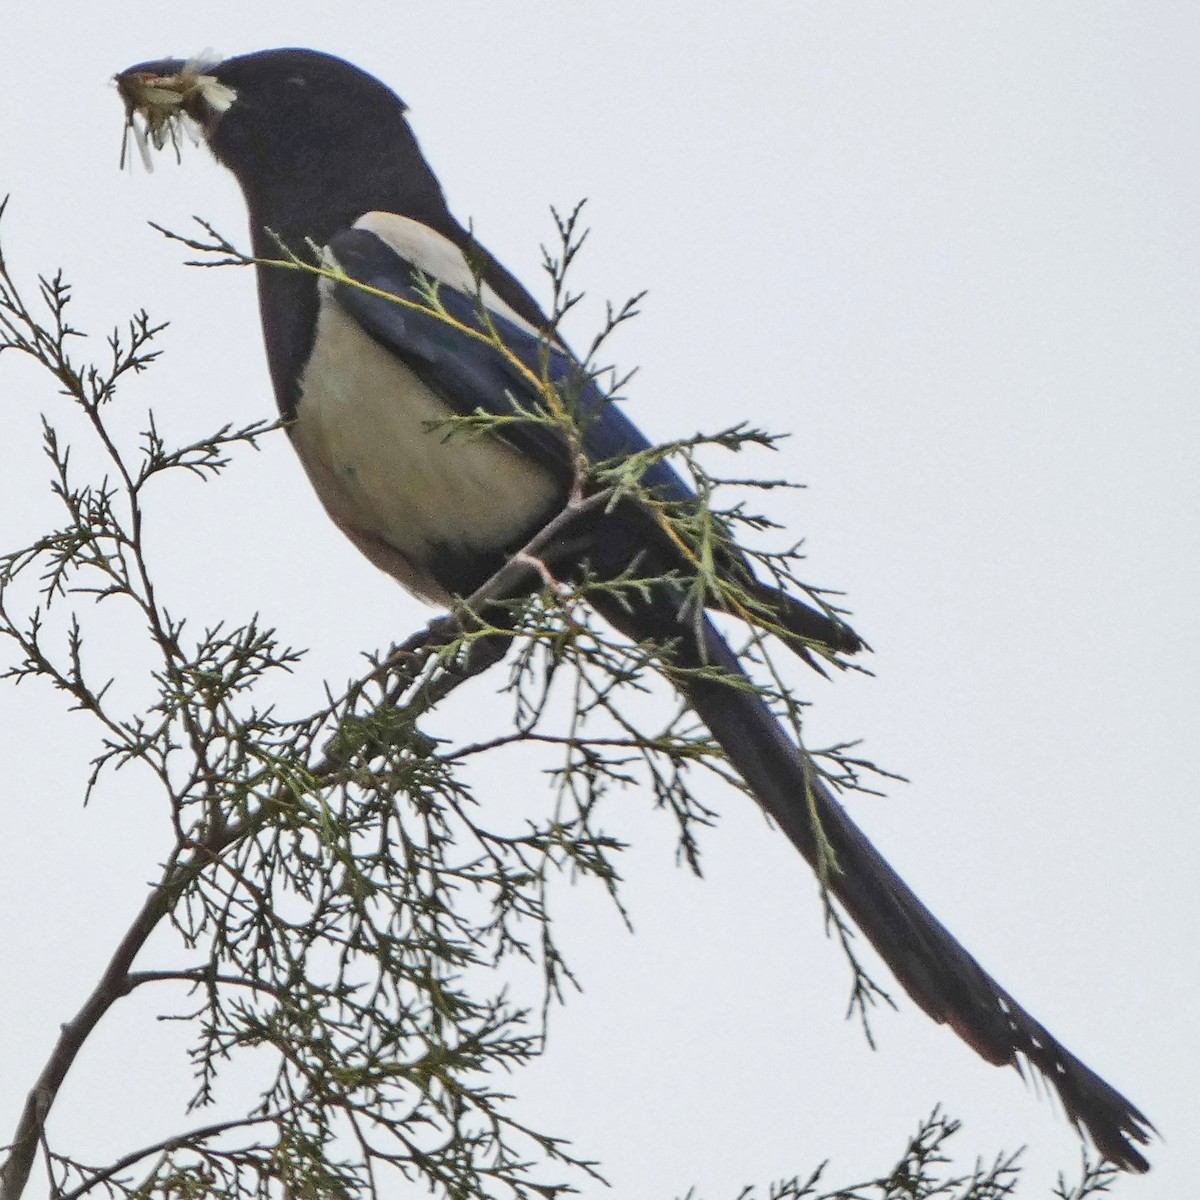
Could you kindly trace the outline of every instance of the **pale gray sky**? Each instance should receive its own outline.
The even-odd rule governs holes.
[[[574,281],[589,292],[580,337],[604,301],[650,288],[643,315],[616,343],[636,419],[657,439],[746,420],[795,435],[761,469],[807,482],[807,491],[771,497],[772,511],[808,543],[813,581],[841,589],[875,652],[875,678],[795,679],[812,703],[812,742],[864,737],[868,754],[914,781],[852,809],[901,872],[992,973],[1075,1052],[1127,1093],[1163,1131],[1151,1176],[1120,1194],[1175,1198],[1194,1190],[1200,887],[1194,746],[1200,706],[1197,563],[1200,268],[1197,96],[1200,14],[1191,4],[1084,2],[651,5],[633,0],[572,4],[112,3],[23,7],[4,16],[0,192],[12,193],[2,244],[19,274],[63,266],[76,286],[77,324],[100,333],[140,305],[173,324],[139,396],[169,428],[201,430],[272,415],[249,273],[190,271],[145,221],[182,228],[194,212],[240,238],[246,221],[233,183],[200,148],[123,175],[117,169],[121,113],[110,75],[143,58],[304,44],[344,55],[395,86],[460,218],[544,299],[538,246],[553,236],[547,208],[588,198],[592,236]],[[1028,1143],[1026,1196],[1047,1195],[1054,1172],[1077,1162],[1074,1135],[1052,1105],[975,1056],[909,1005],[877,1019],[877,1053],[842,1019],[847,981],[804,864],[739,796],[714,794],[725,819],[706,840],[703,884],[674,868],[668,826],[629,795],[628,901],[639,933],[630,939],[596,896],[569,896],[584,994],[556,1017],[549,1055],[516,1084],[530,1112],[603,1163],[618,1196],[676,1196],[695,1183],[709,1200],[834,1159],[831,1181],[882,1169],[937,1100],[966,1121],[960,1160]],[[0,885],[0,1140],[51,1043],[113,948],[164,848],[162,817],[139,792],[111,788],[86,812],[75,800],[95,743],[83,719],[58,719],[55,697],[0,690],[9,855]],[[204,621],[259,612],[312,653],[295,686],[354,673],[357,652],[402,636],[429,614],[375,571],[326,524],[282,438],[211,486],[186,493],[160,547],[164,578]],[[189,1082],[176,1035],[132,1002],[103,1027],[60,1098],[54,1128],[78,1132],[80,1151],[130,1148],[170,1129]],[[57,403],[48,387],[0,359],[0,395],[10,427],[0,487],[6,547],[34,524],[27,494],[38,487],[37,414]]]

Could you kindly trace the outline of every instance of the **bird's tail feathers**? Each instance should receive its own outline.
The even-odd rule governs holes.
[[[1102,1155],[1127,1170],[1146,1171],[1149,1164],[1133,1143],[1146,1145],[1153,1128],[1143,1113],[1061,1045],[991,977],[906,885],[852,821],[803,750],[790,739],[762,697],[753,690],[721,681],[720,674],[745,680],[738,659],[707,617],[683,625],[659,614],[667,607],[605,603],[602,597],[594,601],[607,620],[633,639],[672,645],[672,664],[686,669],[675,680],[759,802],[820,875],[822,868],[821,841],[831,850],[834,867],[824,873],[827,889],[876,949],[900,984],[930,1017],[949,1026],[988,1062],[1020,1068],[1028,1061],[1055,1089],[1071,1122],[1085,1130]],[[814,827],[813,813],[820,826],[820,839]]]

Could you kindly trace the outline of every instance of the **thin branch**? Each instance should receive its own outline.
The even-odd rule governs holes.
[[[138,1162],[154,1154],[163,1154],[186,1147],[191,1148],[200,1143],[236,1129],[242,1129],[277,1121],[285,1114],[278,1112],[269,1112],[261,1115],[228,1120],[200,1127],[125,1154],[110,1165],[94,1173],[88,1180],[67,1192],[57,1192],[53,1200],[78,1200],[97,1186],[111,1179]]]

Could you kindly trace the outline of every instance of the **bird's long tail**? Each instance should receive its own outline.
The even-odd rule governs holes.
[[[1056,1090],[1071,1121],[1085,1130],[1100,1153],[1123,1169],[1142,1172],[1150,1165],[1134,1145],[1148,1143],[1153,1126],[1137,1108],[1061,1045],[989,975],[913,893],[856,826],[760,696],[752,690],[727,684],[709,671],[687,672],[679,687],[764,808],[816,870],[820,856],[812,819],[814,813],[837,866],[826,874],[829,891],[879,953],[903,988],[935,1021],[947,1024],[988,1062],[1022,1068],[1022,1060],[1031,1063]],[[737,657],[709,620],[686,627],[648,606],[632,609],[601,600],[598,606],[606,618],[630,637],[674,644],[673,661],[685,668],[713,667],[727,676],[744,679]]]

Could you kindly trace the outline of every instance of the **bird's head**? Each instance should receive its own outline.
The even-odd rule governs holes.
[[[182,133],[198,134],[241,184],[254,224],[282,231],[303,228],[305,235],[319,238],[373,208],[445,209],[440,189],[420,154],[406,120],[404,102],[375,77],[332,55],[304,49],[282,49],[257,52],[220,61],[167,59],[137,64],[115,76],[126,110],[126,137],[132,132],[146,156],[170,143],[178,149]]]

